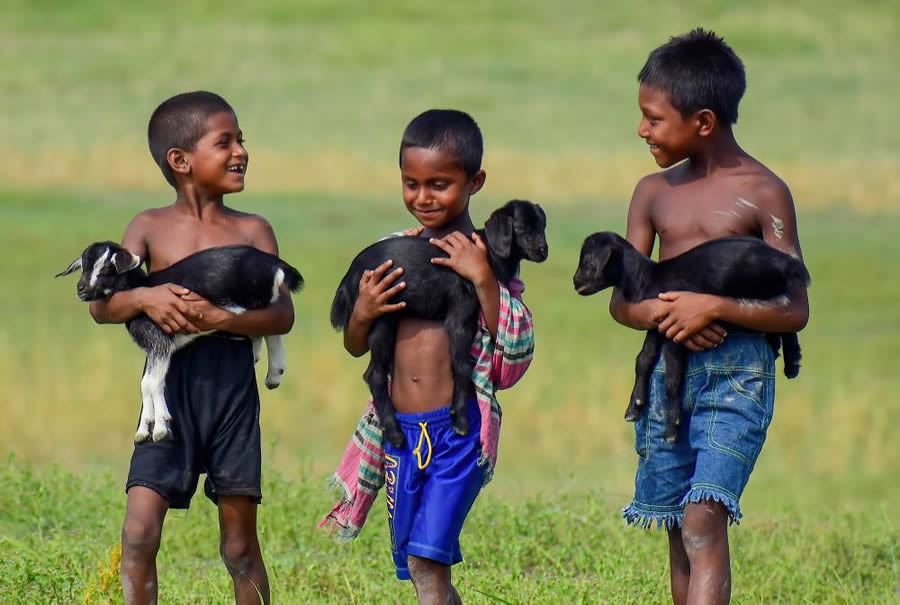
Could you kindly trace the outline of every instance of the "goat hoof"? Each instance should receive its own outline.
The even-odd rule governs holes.
[[[135,434],[134,439],[134,443],[142,443],[150,440],[151,436],[149,431],[146,427],[141,427]]]
[[[467,435],[469,432],[469,425],[468,421],[465,417],[457,415],[453,418],[452,423],[452,427],[455,433],[459,435]]]
[[[676,429],[672,427],[666,429],[663,437],[665,442],[671,444],[677,442],[678,433]]]
[[[279,387],[282,379],[283,370],[277,374],[269,374],[266,376],[265,383],[266,386],[270,391]]]
[[[385,431],[385,437],[394,447],[399,449],[403,447],[405,443],[405,438],[402,432],[398,430],[393,431]]]
[[[170,432],[166,426],[155,427],[155,425],[153,433],[153,441],[156,442],[162,441],[167,439],[171,436]]]

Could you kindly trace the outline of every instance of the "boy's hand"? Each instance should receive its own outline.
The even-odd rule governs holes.
[[[188,292],[180,297],[187,305],[187,309],[184,314],[199,331],[226,330],[227,322],[236,315],[235,314],[222,308],[215,306],[206,299],[193,292]]]
[[[657,297],[666,304],[661,306],[654,314],[653,321],[658,322],[658,330],[668,338],[685,346],[692,351],[713,348],[721,343],[727,334],[725,330],[715,322],[719,300],[716,296],[691,292],[664,292]]]
[[[477,233],[473,233],[471,239],[456,230],[442,239],[429,239],[430,243],[440,248],[449,254],[449,258],[437,257],[431,259],[432,263],[450,268],[462,277],[468,280],[477,286],[484,283],[488,280],[494,280],[493,272],[488,262],[486,246]]]
[[[192,293],[189,290],[178,285],[169,283],[154,287],[144,288],[140,300],[140,309],[168,334],[180,332],[189,333],[196,333],[200,331],[186,315],[189,308],[188,303],[181,298]]]
[[[359,294],[352,313],[362,322],[370,323],[379,316],[403,309],[406,305],[405,301],[393,304],[387,303],[391,298],[407,286],[404,282],[393,284],[403,273],[403,269],[399,267],[388,273],[388,271],[393,264],[393,260],[388,260],[375,269],[364,272],[359,285]]]

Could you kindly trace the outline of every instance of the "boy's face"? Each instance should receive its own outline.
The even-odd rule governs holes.
[[[243,191],[246,171],[249,159],[249,155],[243,145],[243,137],[235,115],[230,112],[220,112],[208,117],[206,133],[199,139],[194,150],[187,153],[194,183],[213,192],[222,194]]]
[[[639,90],[639,105],[642,115],[637,134],[646,141],[657,164],[663,168],[667,168],[683,160],[695,151],[698,140],[698,126],[693,117],[684,118],[681,114],[671,103],[667,94],[655,88],[642,84]]]
[[[484,182],[485,173],[481,170],[470,179],[451,153],[441,149],[431,149],[416,147],[411,147],[403,150],[400,163],[402,183],[402,195],[408,211],[425,227],[431,229],[439,229],[467,210],[469,197],[480,189]]]

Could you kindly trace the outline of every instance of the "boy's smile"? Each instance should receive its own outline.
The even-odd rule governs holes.
[[[191,154],[191,170],[195,183],[205,188],[213,189],[217,193],[231,193],[243,191],[249,156],[243,144],[244,140],[235,115],[230,112],[220,112],[210,116],[207,122],[207,131],[200,139]]]
[[[408,211],[427,229],[438,230],[457,218],[467,210],[469,197],[480,189],[484,181],[484,171],[479,171],[470,179],[453,155],[446,150],[415,147],[409,147],[402,151],[401,161],[402,195]]]
[[[663,168],[669,167],[688,157],[693,151],[697,126],[691,118],[684,118],[679,110],[672,105],[668,95],[659,89],[641,84],[639,91],[639,105],[642,115],[637,134],[646,141],[658,165]]]

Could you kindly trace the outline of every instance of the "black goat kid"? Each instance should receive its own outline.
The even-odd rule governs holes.
[[[659,293],[669,291],[691,291],[748,300],[766,300],[784,296],[797,289],[808,286],[810,277],[802,261],[770,246],[760,239],[749,237],[729,237],[708,241],[682,254],[658,263],[651,261],[616,233],[604,232],[588,236],[582,247],[579,265],[573,280],[576,291],[582,295],[590,295],[611,286],[618,287],[627,301],[633,302],[656,297]],[[666,418],[665,441],[676,441],[681,420],[680,392],[687,350],[652,329],[647,334],[641,351],[636,359],[636,381],[625,416],[628,421],[636,420],[648,400],[649,376],[661,350],[665,362]],[[776,356],[783,342],[784,350],[784,372],[789,379],[798,375],[801,352],[796,332],[765,335]]]
[[[215,305],[236,313],[262,308],[277,300],[282,282],[293,292],[298,291],[304,282],[298,271],[277,257],[249,246],[237,245],[206,249],[191,255],[163,270],[147,275],[140,267],[141,258],[112,242],[98,242],[91,245],[57,277],[82,269],[82,273],[77,286],[77,296],[84,301],[99,300],[121,291],[143,286],[154,286],[169,283],[177,284],[205,298]],[[141,383],[142,401],[141,418],[134,442],[141,442],[152,438],[155,442],[169,437],[171,419],[164,395],[165,379],[173,353],[203,334],[167,334],[144,313],[125,322],[132,339],[147,353],[147,362]],[[286,358],[282,335],[265,337],[268,353],[268,372],[265,383],[269,389],[277,387],[286,368]],[[253,351],[255,362],[260,358],[262,339],[253,339]]]
[[[433,265],[430,259],[441,256],[448,257],[446,253],[423,238],[406,236],[384,239],[368,247],[357,255],[337,289],[331,311],[331,323],[338,330],[346,329],[359,293],[359,284],[364,271],[378,266],[390,259],[396,267],[403,267],[406,287],[391,299],[391,303],[406,302],[406,307],[401,311],[384,315],[374,321],[369,332],[370,363],[363,376],[369,387],[387,440],[400,448],[404,441],[388,391],[389,377],[392,371],[397,322],[406,316],[442,321],[449,338],[454,389],[451,407],[452,425],[457,434],[466,434],[468,430],[465,404],[474,364],[470,354],[477,327],[479,304],[473,285],[449,268]],[[505,284],[517,274],[521,259],[542,263],[547,257],[548,249],[545,237],[546,218],[542,208],[530,202],[513,200],[491,214],[482,230],[476,231],[486,244],[488,260],[497,280]]]

